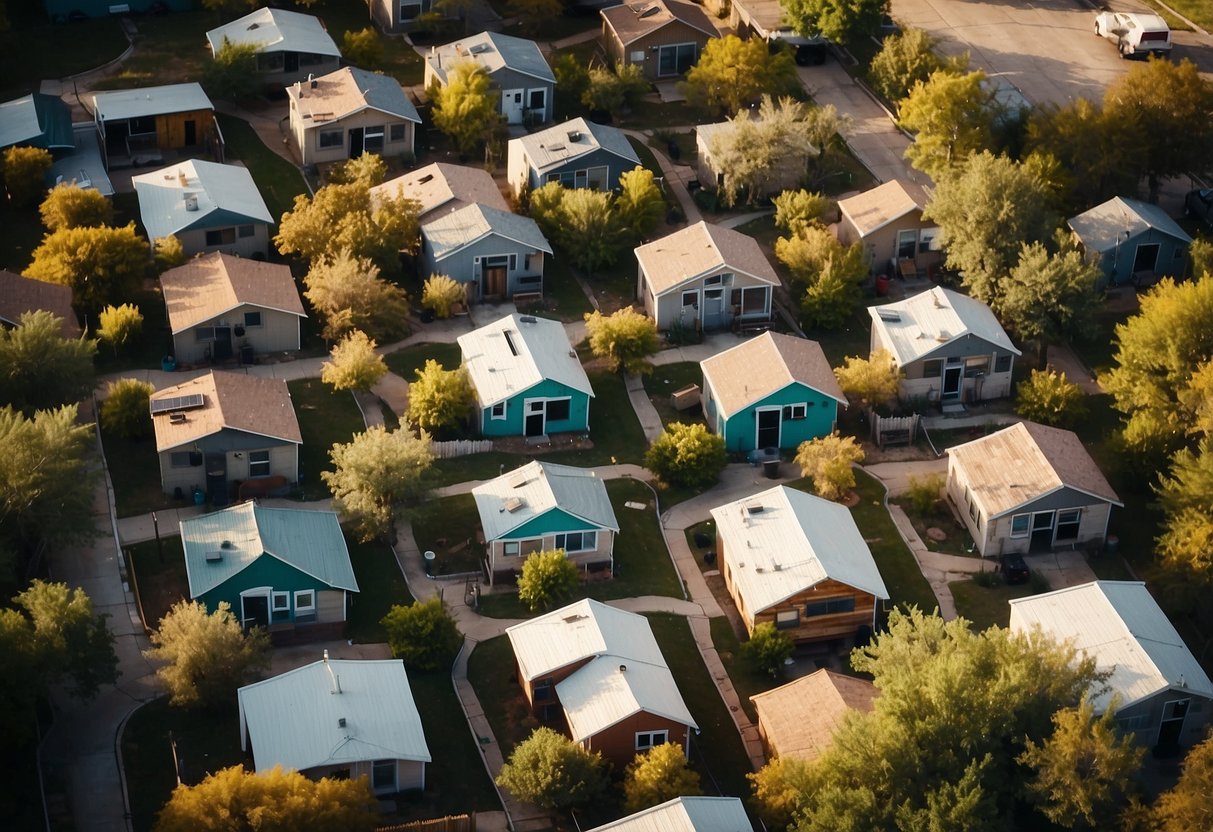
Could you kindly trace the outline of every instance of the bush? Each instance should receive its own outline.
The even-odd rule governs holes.
[[[983,588],[992,588],[1001,585],[1003,581],[1000,573],[992,567],[972,574],[971,579],[974,584]]]
[[[530,610],[547,609],[555,602],[569,598],[579,581],[579,573],[575,564],[568,560],[563,550],[552,550],[531,554],[524,562],[522,570],[517,582],[520,600],[528,605]]]
[[[393,656],[403,660],[406,666],[423,671],[432,671],[449,668],[462,644],[463,638],[455,620],[448,611],[440,598],[435,597],[425,602],[416,602],[410,606],[394,605],[381,622],[387,632],[388,640]]]
[[[162,273],[170,269],[183,265],[186,261],[186,256],[180,239],[173,234],[166,237],[156,238],[153,243],[154,257],[155,266],[157,273]]]
[[[688,767],[683,746],[668,742],[650,748],[646,753],[639,755],[627,766],[623,786],[626,812],[635,813],[681,796],[693,796],[702,794],[699,774]]]
[[[667,485],[698,489],[704,489],[715,483],[727,463],[727,456],[723,438],[709,432],[706,426],[701,423],[689,424],[676,422],[669,424],[645,454],[645,466]]]
[[[10,199],[15,206],[26,207],[40,202],[47,190],[45,178],[53,163],[53,159],[49,151],[41,148],[23,147],[14,146],[4,150],[4,180]]]
[[[373,27],[367,27],[357,32],[347,30],[343,36],[342,47],[342,56],[349,64],[360,67],[369,67],[381,65],[384,57],[384,48],[379,35]]]
[[[588,804],[600,796],[607,785],[607,767],[599,752],[590,752],[549,728],[541,727],[516,747],[501,770],[496,782],[519,800],[547,809],[567,809]]]
[[[82,188],[74,184],[62,183],[51,189],[41,204],[39,209],[44,225],[51,231],[67,228],[80,227],[92,227],[111,224],[113,217],[113,207],[109,200],[96,190]]]
[[[100,312],[99,319],[98,338],[110,345],[116,355],[119,351],[141,335],[144,319],[137,306],[127,303],[118,306],[108,305]]]
[[[100,408],[100,418],[103,428],[108,432],[118,437],[130,439],[143,439],[152,433],[152,421],[149,409],[149,397],[156,390],[150,383],[132,378],[122,378],[109,384],[107,395]]]
[[[742,645],[741,652],[744,658],[760,671],[775,678],[782,677],[785,661],[792,655],[795,645],[792,639],[769,622],[764,622],[756,626],[750,636],[749,640]]]
[[[933,513],[941,497],[945,482],[945,476],[937,473],[921,478],[911,475],[905,495],[907,501],[914,512],[920,515],[928,515]]]
[[[437,319],[447,319],[451,317],[454,305],[467,302],[467,294],[466,289],[463,285],[446,275],[434,273],[426,280],[423,288],[422,301],[423,306],[432,310]]]
[[[376,342],[360,330],[353,330],[332,347],[330,359],[322,364],[321,381],[330,385],[336,390],[369,391],[389,370],[382,356],[376,352]]]
[[[1033,370],[1029,378],[1018,385],[1015,409],[1017,414],[1029,420],[1056,427],[1069,428],[1079,423],[1086,415],[1085,395],[1077,384],[1069,381],[1063,372]]]
[[[596,311],[585,315],[589,344],[594,356],[606,359],[610,371],[637,374],[651,373],[652,367],[647,358],[658,351],[660,344],[655,323],[645,315],[628,307],[619,310],[607,317]]]
[[[828,500],[836,500],[855,487],[855,476],[851,465],[861,463],[865,456],[863,449],[857,444],[854,437],[843,437],[835,433],[830,435],[807,441],[800,445],[795,460],[800,467],[803,476],[811,478],[813,493]]]
[[[435,360],[429,358],[423,368],[416,370],[416,378],[409,386],[409,407],[404,417],[409,423],[427,431],[450,431],[458,427],[467,416],[476,398],[466,369],[462,367],[447,371]]]
[[[257,91],[257,59],[259,45],[251,43],[232,44],[225,36],[223,44],[204,68],[201,82],[208,95],[214,98],[232,101],[247,99]]]

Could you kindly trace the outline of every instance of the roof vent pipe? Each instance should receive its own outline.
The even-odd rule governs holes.
[[[323,661],[330,676],[332,688],[330,694],[338,694],[342,693],[339,675],[335,673],[329,661],[328,649],[325,649],[323,655]]]

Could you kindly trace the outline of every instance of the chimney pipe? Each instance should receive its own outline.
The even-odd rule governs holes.
[[[335,673],[329,661],[329,656],[326,648],[323,654],[323,661],[330,676],[332,685],[331,694],[342,694],[339,675]]]

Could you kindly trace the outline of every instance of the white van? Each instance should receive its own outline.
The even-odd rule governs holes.
[[[1098,14],[1095,23],[1095,34],[1117,43],[1121,57],[1126,58],[1151,54],[1161,57],[1169,54],[1172,47],[1169,27],[1161,17],[1153,14],[1136,13],[1105,12]]]

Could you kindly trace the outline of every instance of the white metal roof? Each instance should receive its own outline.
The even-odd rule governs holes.
[[[447,71],[460,62],[471,61],[482,67],[491,75],[505,68],[554,84],[556,79],[536,41],[493,32],[485,31],[441,46],[434,46],[425,56],[426,61],[445,83]]]
[[[556,692],[566,717],[573,741],[579,742],[596,735],[634,715],[643,712],[660,716],[694,728],[698,727],[683,701],[675,680],[665,663],[651,664],[610,655],[598,656],[556,685]]]
[[[1035,626],[1059,640],[1071,639],[1076,647],[1095,659],[1098,669],[1112,672],[1105,690],[1092,698],[1096,708],[1101,711],[1107,707],[1114,695],[1119,697],[1119,707],[1124,708],[1169,688],[1182,689],[1213,699],[1213,684],[1142,582],[1098,581],[1034,596],[1011,600],[1010,629],[1015,632],[1027,632]]]
[[[626,663],[631,662],[662,666],[665,662],[647,619],[640,615],[615,608],[591,599],[583,599],[558,610],[507,628],[506,632],[524,678],[531,680],[540,678],[568,665],[598,656],[612,656]]]
[[[492,234],[508,239],[526,247],[551,254],[553,250],[534,219],[486,205],[476,203],[467,205],[423,224],[421,230],[433,251],[435,260],[440,260]]]
[[[551,463],[534,461],[472,489],[486,539],[492,541],[508,536],[510,531],[555,508],[559,508],[600,528],[618,532],[619,527],[604,483],[592,470]],[[517,505],[512,512],[508,508]]]
[[[333,512],[262,507],[250,501],[229,508],[179,521],[191,598],[196,598],[238,574],[264,555],[270,555],[331,587],[355,592],[359,590],[337,515]]]
[[[889,595],[869,548],[846,507],[785,486],[777,486],[766,491],[714,508],[711,512],[724,543],[723,552],[729,563],[735,585],[751,611],[757,613],[829,578],[883,599]]]
[[[190,112],[202,110],[213,110],[213,105],[199,83],[188,83],[121,90],[98,92],[93,94],[93,109],[97,119],[103,122],[182,112]]]
[[[938,286],[901,301],[868,308],[874,326],[883,335],[900,367],[923,358],[950,342],[969,335],[979,338],[998,348],[1017,355],[1021,354],[1011,341],[988,306],[966,295]]]
[[[260,222],[270,224],[275,223],[248,169],[240,166],[221,164],[200,160],[188,160],[155,171],[131,177],[139,202],[141,218],[150,238],[154,239],[171,235],[194,228],[206,228]],[[191,197],[197,209],[190,210]]]
[[[676,798],[596,828],[588,832],[751,832],[752,828],[741,799],[734,797],[689,796]]]
[[[534,386],[544,380],[553,380],[593,397],[594,393],[584,370],[560,322],[514,313],[457,338],[464,362],[482,408],[507,399]]]
[[[265,7],[254,11],[236,20],[206,32],[206,37],[214,54],[222,49],[225,38],[233,44],[250,44],[257,47],[260,52],[272,52],[285,51],[341,57],[341,52],[318,18],[307,14]]]
[[[559,166],[599,148],[607,150],[637,166],[641,165],[639,158],[621,130],[607,125],[599,125],[580,117],[547,129],[511,140],[520,144],[531,165],[540,173]]]
[[[430,762],[431,757],[403,663],[399,660],[352,660],[330,659],[325,659],[239,689],[238,697],[242,750],[251,739],[255,770],[259,773],[280,765],[289,771],[383,759],[397,759]]]
[[[1118,244],[1151,228],[1155,229],[1186,243],[1192,242],[1191,237],[1164,211],[1156,205],[1133,199],[1118,196],[1069,219],[1068,223],[1087,250],[1101,253],[1114,250]]]

